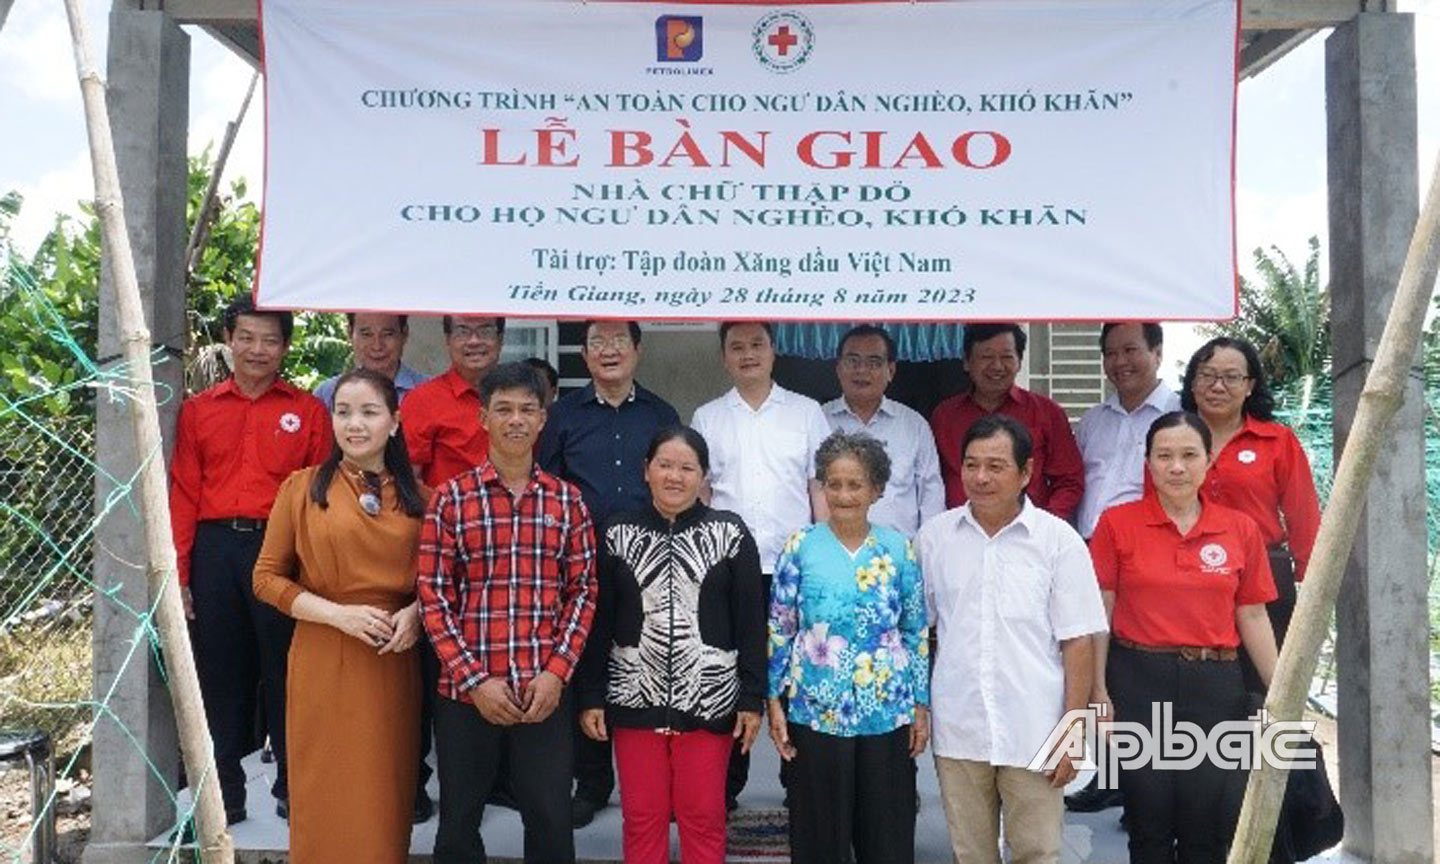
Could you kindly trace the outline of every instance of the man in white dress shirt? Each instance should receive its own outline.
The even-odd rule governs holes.
[[[1030,437],[1022,424],[1006,415],[983,416],[967,432],[960,447],[966,503],[926,522],[917,537],[930,621],[939,641],[932,681],[932,742],[953,852],[958,864],[998,864],[1001,815],[1013,864],[1053,864],[1059,858],[1063,817],[1062,787],[1076,775],[1069,757],[1061,755],[1054,769],[1043,773],[1027,770],[1066,711],[1085,708],[1094,676],[1092,634],[1107,630],[1106,616],[1088,551],[1078,534],[1065,522],[1031,503],[1024,493],[1032,472]]]
[[[762,322],[724,322],[720,328],[722,362],[734,385],[726,394],[697,408],[690,425],[705,438],[710,450],[710,473],[700,495],[711,507],[739,514],[755,538],[765,579],[767,609],[771,577],[787,536],[798,528],[829,517],[815,469],[815,452],[831,431],[818,401],[780,387],[772,378],[775,357],[772,326]],[[736,809],[738,796],[748,780],[749,755],[733,749],[726,789],[727,809]],[[782,784],[787,775],[782,764]]]
[[[1102,327],[1101,344],[1104,373],[1117,392],[1082,415],[1076,437],[1085,463],[1085,488],[1077,516],[1077,526],[1085,539],[1092,535],[1101,513],[1109,507],[1140,499],[1143,490],[1144,444],[1149,426],[1161,415],[1180,409],[1180,397],[1158,378],[1163,348],[1163,331],[1158,323],[1107,323]]]
[[[836,372],[843,394],[822,407],[832,431],[863,432],[883,443],[891,462],[891,476],[881,499],[870,508],[870,521],[899,531],[912,538],[926,520],[944,510],[944,489],[934,437],[926,420],[916,411],[884,395],[896,372],[895,344],[889,333],[875,325],[860,325],[849,330],[841,340]]]

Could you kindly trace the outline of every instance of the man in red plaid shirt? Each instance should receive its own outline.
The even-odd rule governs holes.
[[[545,418],[540,380],[528,366],[511,362],[494,368],[481,383],[481,422],[489,436],[488,460],[442,485],[433,496],[421,534],[418,585],[423,620],[441,665],[435,724],[440,810],[434,857],[436,864],[484,862],[487,858],[478,828],[502,752],[513,767],[511,783],[524,825],[525,861],[564,864],[575,861],[569,797],[575,724],[567,686],[583,650],[593,615],[596,589],[591,518],[576,487],[539,469],[532,452]]]

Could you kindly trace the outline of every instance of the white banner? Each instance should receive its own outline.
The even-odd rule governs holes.
[[[1237,9],[1236,0],[1017,0],[788,6],[527,0],[263,0],[262,22],[266,71],[267,157],[259,303],[288,308],[488,313],[534,317],[912,320],[931,319],[1216,319],[1234,315],[1233,155]]]

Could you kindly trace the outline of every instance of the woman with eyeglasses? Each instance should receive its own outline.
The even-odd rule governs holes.
[[[290,746],[290,856],[298,864],[405,861],[408,855],[418,760],[421,673],[412,651],[422,632],[415,592],[418,543],[428,490],[417,482],[406,452],[394,384],[382,374],[356,368],[338,379],[332,408],[333,451],[323,464],[293,473],[280,488],[252,578],[257,598],[298,619],[289,659],[287,724]]]
[[[1241,339],[1218,337],[1206,342],[1189,360],[1181,391],[1182,408],[1197,413],[1212,433],[1214,458],[1202,491],[1210,501],[1241,511],[1255,521],[1267,546],[1278,598],[1267,606],[1277,645],[1283,642],[1294,609],[1297,583],[1303,579],[1319,527],[1320,507],[1308,458],[1292,430],[1274,420],[1274,403],[1256,347]],[[1246,664],[1247,689],[1255,693],[1264,691],[1252,664]]]

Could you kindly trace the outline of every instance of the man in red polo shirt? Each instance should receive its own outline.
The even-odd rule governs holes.
[[[260,312],[248,297],[234,301],[223,312],[224,337],[233,355],[233,374],[225,381],[185,401],[179,411],[171,469],[170,508],[180,583],[188,617],[192,618],[192,642],[227,818],[231,823],[245,819],[245,778],[240,759],[254,749],[257,685],[263,685],[266,715],[278,776],[272,788],[282,815],[288,808],[285,750],[285,673],[292,621],[256,599],[251,588],[252,569],[261,546],[265,523],[281,482],[293,471],[321,462],[329,454],[333,439],[326,409],[318,399],[281,379],[278,373],[290,343],[294,320],[290,312]]]
[[[480,422],[479,383],[497,363],[503,346],[504,318],[446,315],[441,320],[452,362],[450,370],[413,389],[405,399],[402,423],[407,446],[416,474],[433,489],[458,474],[476,466],[486,459],[489,439]]]
[[[963,338],[964,366],[971,383],[971,390],[942,401],[930,416],[940,460],[948,509],[967,502],[962,480],[960,445],[971,425],[982,416],[997,413],[1012,417],[1025,426],[1033,441],[1032,476],[1026,491],[1033,504],[1071,522],[1081,499],[1084,481],[1084,463],[1064,409],[1052,399],[1014,385],[1027,343],[1025,331],[1015,323],[966,325]]]

